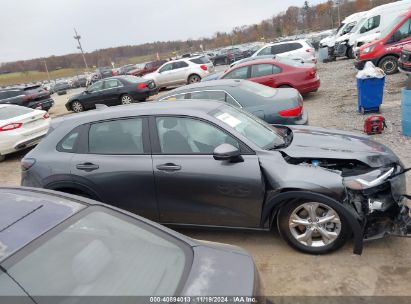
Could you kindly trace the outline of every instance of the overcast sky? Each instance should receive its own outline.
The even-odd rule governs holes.
[[[304,0],[208,0],[204,1],[192,0],[0,0],[0,62],[4,62],[77,52],[73,30],[75,26],[81,35],[84,50],[88,52],[103,48],[138,44],[147,42],[206,37],[212,35],[218,31],[230,31],[233,27],[248,24],[253,24],[277,14],[291,5],[303,6]],[[312,5],[326,0],[310,0]]]

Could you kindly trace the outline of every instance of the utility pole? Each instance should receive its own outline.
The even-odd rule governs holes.
[[[341,22],[340,13],[340,0],[337,0],[336,3],[337,7],[338,21],[338,25],[336,26],[340,26]]]
[[[44,58],[43,62],[45,66],[46,71],[48,78],[49,83],[51,83],[51,80],[49,72],[46,61]]]
[[[84,62],[86,69],[87,70],[88,70],[88,66],[86,60],[82,46],[80,41],[81,37],[77,32],[75,28],[74,29],[75,34],[74,39],[77,40],[78,44],[78,47],[77,47],[81,52]]]

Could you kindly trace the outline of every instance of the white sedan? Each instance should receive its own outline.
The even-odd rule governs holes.
[[[47,133],[49,128],[50,122],[49,114],[45,111],[28,108],[15,105],[10,105],[0,104],[0,161],[4,160],[5,155],[36,145]]]

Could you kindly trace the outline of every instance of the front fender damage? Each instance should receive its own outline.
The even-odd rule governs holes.
[[[409,214],[409,208],[405,205],[404,193],[406,193],[404,170],[399,162],[377,169],[355,160],[323,159],[294,159],[281,152],[268,152],[259,155],[261,168],[267,184],[268,194],[264,205],[262,217],[262,224],[266,223],[278,211],[282,204],[293,199],[318,199],[327,200],[331,204],[338,203],[339,210],[346,218],[353,232],[354,240],[354,254],[361,254],[364,240],[376,239],[388,235],[396,235],[405,236],[410,230],[411,224]],[[352,185],[359,181],[363,183],[363,189],[353,189]]]

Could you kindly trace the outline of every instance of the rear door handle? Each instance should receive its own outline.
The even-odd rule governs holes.
[[[161,171],[167,171],[172,172],[181,170],[181,166],[173,163],[164,163],[166,164],[161,164],[156,166],[157,169]]]
[[[78,170],[82,170],[88,172],[89,172],[99,169],[99,166],[95,164],[87,162],[85,163],[76,165],[76,167]]]

